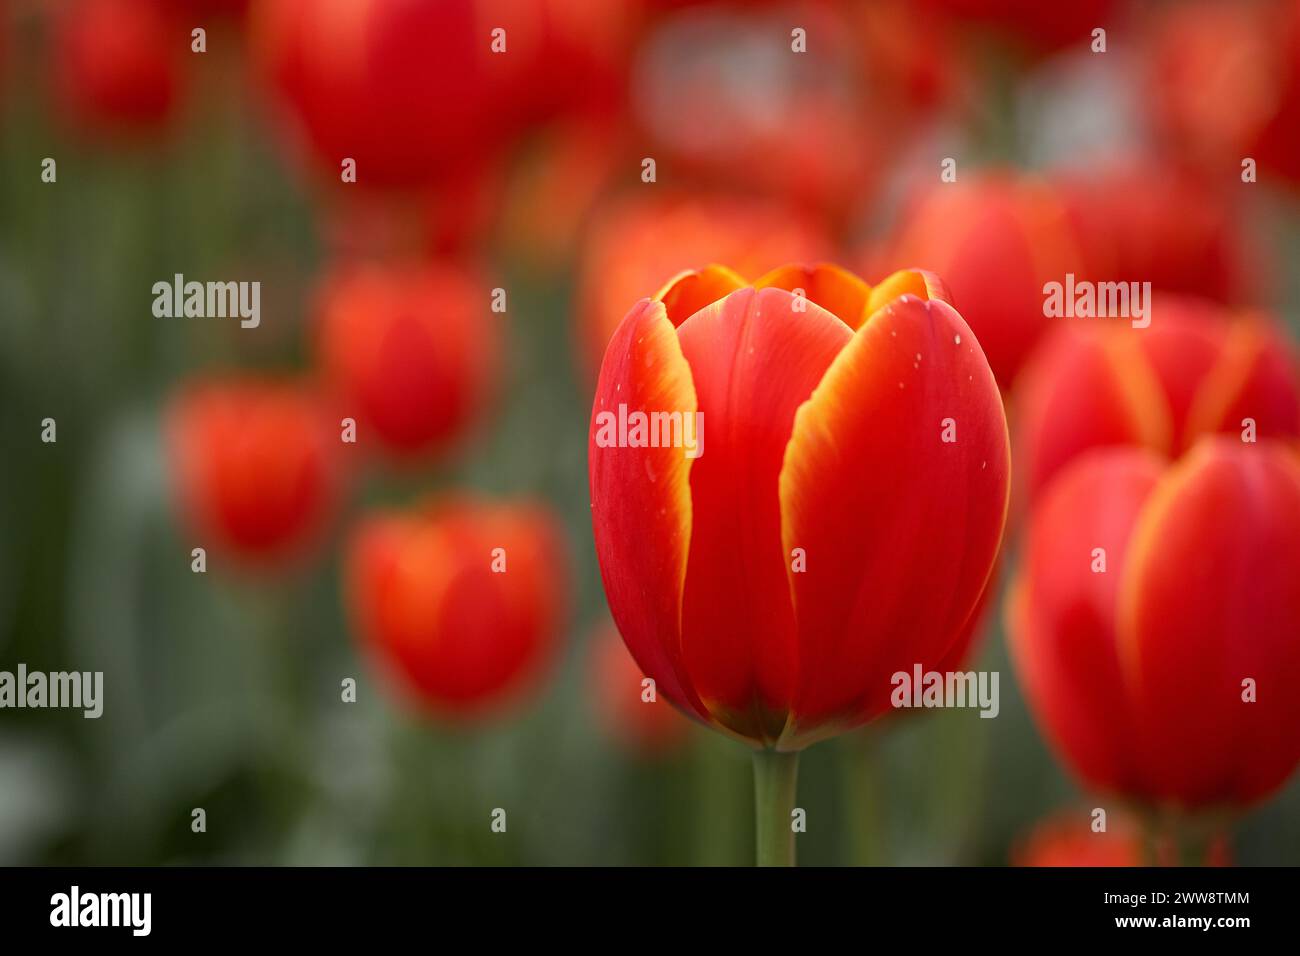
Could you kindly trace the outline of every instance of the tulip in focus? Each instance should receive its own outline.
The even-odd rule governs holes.
[[[1006,613],[1011,651],[1032,711],[1056,753],[1088,787],[1170,813],[1234,810],[1259,802],[1282,785],[1300,759],[1300,538],[1300,457],[1284,442],[1249,444],[1227,437],[1207,437],[1173,466],[1146,449],[1099,450],[1081,458],[1058,476],[1034,509],[1020,568]]]
[[[645,676],[629,653],[616,629],[607,623],[593,635],[590,647],[589,674],[595,707],[602,726],[630,752],[649,758],[660,757],[680,749],[688,739],[690,723],[670,702],[647,689]]]
[[[189,56],[189,28],[177,20],[170,5],[160,0],[71,0],[53,13],[53,40],[57,90],[67,112],[79,129],[100,133],[150,134],[164,129],[176,113],[187,86],[184,57]]]
[[[366,517],[352,538],[347,565],[347,587],[354,627],[362,643],[417,707],[445,718],[478,718],[501,710],[534,688],[556,652],[566,605],[568,578],[563,531],[548,511],[530,503],[496,503],[467,497],[439,499],[410,512]]]
[[[780,268],[749,285],[723,266],[682,275],[631,309],[609,344],[597,387],[588,445],[595,542],[608,601],[618,628],[642,671],[683,711],[755,748],[760,862],[790,862],[794,853],[788,817],[799,749],[877,717],[890,707],[891,674],[940,657],[960,638],[987,583],[999,546],[1008,504],[1008,444],[1001,396],[979,345],[935,276],[918,272],[897,273],[875,288],[832,266]],[[666,441],[609,443],[608,420],[629,410],[703,421],[703,454],[693,457]]]
[[[298,384],[242,378],[196,382],[185,386],[172,400],[167,415],[166,432],[175,489],[183,510],[196,535],[195,544],[251,563],[274,563],[299,555],[320,537],[340,498],[339,436],[315,395]]]
[[[357,446],[378,449],[396,458],[422,458],[445,450],[462,436],[487,402],[495,381],[500,343],[490,284],[460,268],[434,263],[404,262],[393,264],[353,264],[336,269],[323,283],[317,301],[316,345],[323,377],[336,393],[340,414],[357,420]]]
[[[1203,434],[1220,433],[1263,440],[1300,438],[1300,361],[1279,326],[1255,313],[1236,315],[1202,300],[1156,296],[1151,327],[1137,330],[1121,320],[1064,320],[1029,362],[1014,394],[1017,471],[1026,498],[1033,499],[1064,466],[1089,449],[1117,445],[1142,445],[1165,455],[1181,455]]]

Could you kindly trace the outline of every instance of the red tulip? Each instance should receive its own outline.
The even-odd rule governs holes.
[[[347,566],[348,592],[356,633],[385,670],[417,706],[443,717],[474,718],[503,708],[534,688],[556,649],[566,602],[567,578],[563,532],[547,510],[528,503],[493,503],[468,497],[438,500],[412,512],[374,516],[363,521],[352,539]]]
[[[498,314],[492,311],[492,287],[460,268],[428,263],[403,262],[389,265],[355,264],[338,269],[325,280],[318,297],[316,341],[322,372],[337,394],[341,414],[356,419],[358,446],[375,447],[398,457],[425,456],[445,450],[460,437],[485,405],[494,384],[499,349]]]
[[[1131,162],[1085,176],[1064,177],[1056,183],[1083,244],[1083,268],[1074,270],[1096,281],[1145,281],[1157,290],[1209,298],[1230,306],[1265,300],[1270,270],[1268,250],[1250,242],[1238,199],[1226,187],[1213,187],[1193,176],[1168,167],[1167,162]]]
[[[750,202],[732,198],[672,195],[664,197],[626,199],[605,209],[585,243],[578,271],[578,306],[579,338],[586,364],[595,375],[607,345],[626,312],[627,303],[654,294],[668,276],[715,261],[729,262],[744,275],[759,275],[787,261],[817,260],[830,253],[828,240],[811,221],[781,205],[768,202]]]
[[[167,416],[167,436],[176,492],[196,536],[196,544],[254,562],[276,561],[301,554],[320,534],[340,498],[339,435],[311,391],[293,383],[243,378],[195,382],[185,386],[172,400]]]
[[[1243,806],[1261,800],[1282,784],[1300,759],[1300,697],[1294,693],[1300,672],[1300,459],[1283,443],[1246,444],[1232,438],[1206,438],[1172,467],[1146,449],[1096,451],[1074,463],[1051,484],[1033,512],[1020,571],[1006,612],[1011,651],[1032,710],[1056,752],[1087,785],[1156,806],[1183,810]]]
[[[387,187],[431,185],[450,170],[471,167],[494,148],[507,130],[497,111],[506,107],[504,80],[511,63],[509,56],[491,53],[491,19],[476,0],[441,0],[435,4],[401,0],[267,0],[253,9],[253,47],[258,69],[287,108],[286,116],[327,179],[338,182],[344,158],[356,160],[358,185]]]
[[[1092,830],[1092,815],[1083,809],[1063,811],[1039,822],[1026,837],[1017,842],[1012,851],[1012,865],[1033,867],[1134,867],[1148,865],[1172,866],[1177,864],[1177,845],[1162,835],[1151,841],[1135,819],[1115,807],[1107,811],[1106,830],[1099,832]],[[1227,839],[1221,836],[1210,842],[1205,864],[1215,866],[1229,866],[1231,855]]]
[[[832,266],[782,268],[749,286],[728,270],[716,266],[679,277],[655,297],[635,304],[609,343],[597,388],[588,446],[594,531],[606,594],[617,625],[637,662],[665,696],[699,720],[757,746],[788,752],[863,723],[889,708],[892,673],[938,658],[958,639],[986,585],[999,545],[1007,507],[1008,447],[1001,400],[979,345],[933,275],[901,272],[874,288]],[[627,411],[678,413],[683,423],[703,420],[703,454],[691,458],[691,447],[611,447],[610,419]],[[955,442],[943,440],[950,418]]]
[[[1047,184],[1002,174],[961,175],[957,182],[937,184],[913,202],[884,256],[886,271],[914,264],[942,275],[953,296],[953,301],[977,334],[1000,385],[1006,389],[1051,321],[1044,316],[1044,283],[1063,280],[1067,272],[1082,273],[1081,248],[1060,197]]]
[[[1032,498],[1069,462],[1089,449],[1115,445],[1142,445],[1166,455],[1179,455],[1206,433],[1242,434],[1247,418],[1254,421],[1255,438],[1300,437],[1300,364],[1279,328],[1261,317],[1246,314],[1237,318],[1207,302],[1170,297],[1155,297],[1149,329],[1107,319],[1071,319],[1054,332],[1028,364],[1014,394],[1017,467],[1027,497]]]
[[[646,679],[612,625],[607,624],[594,634],[590,646],[589,672],[595,707],[603,728],[633,753],[648,757],[660,757],[679,749],[687,741],[690,724],[668,700],[648,693],[645,683]]]
[[[153,133],[165,128],[175,115],[187,86],[183,58],[190,55],[190,28],[177,21],[170,6],[158,0],[77,0],[66,4],[54,15],[54,52],[58,93],[70,119],[80,128],[93,132]]]

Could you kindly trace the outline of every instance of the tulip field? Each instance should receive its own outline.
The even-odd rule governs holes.
[[[0,0],[0,865],[29,867],[964,867],[1255,868],[1300,866],[1300,3],[1295,0],[608,0]],[[109,925],[90,870],[36,915],[54,927]],[[1116,882],[1116,914],[1148,912]]]

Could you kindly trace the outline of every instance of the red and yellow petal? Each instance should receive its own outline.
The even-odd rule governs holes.
[[[802,289],[802,296],[839,318],[852,330],[856,330],[866,318],[871,289],[863,280],[840,267],[825,262],[814,266],[786,265],[773,270],[754,282],[754,288],[777,288],[793,293]]]
[[[1001,398],[985,357],[964,319],[943,301],[924,301],[908,295],[872,315],[833,362],[812,396],[798,410],[779,479],[784,554],[801,547],[806,555],[806,571],[787,574],[798,629],[798,666],[794,713],[779,746],[792,749],[862,722],[887,707],[893,673],[942,656],[958,637],[984,589],[998,551],[1008,503],[1008,440]],[[943,441],[950,418],[956,427],[955,441]]]
[[[1182,805],[1237,804],[1254,801],[1279,786],[1300,761],[1300,641],[1300,463],[1281,445],[1248,445],[1227,437],[1204,440],[1161,481],[1136,527],[1119,609],[1121,653],[1142,732],[1151,743],[1148,759],[1156,796]],[[1246,680],[1254,681],[1257,700],[1242,700]]]
[[[1067,326],[1059,328],[1045,343],[1026,367],[1014,394],[1014,413],[1017,438],[1017,497],[1032,501],[1063,467],[1089,449],[1123,445],[1145,446],[1166,454],[1172,447],[1172,427],[1169,408],[1156,373],[1137,345],[1135,330]]]
[[[685,672],[681,645],[682,600],[693,519],[690,485],[691,460],[677,447],[601,447],[597,439],[597,419],[603,412],[618,416],[620,404],[630,411],[662,411],[693,415],[698,409],[695,386],[675,330],[661,301],[643,300],[635,306],[615,332],[607,348],[596,391],[588,450],[593,530],[606,596],[616,624],[643,673],[656,681],[657,688],[685,710],[707,721],[708,715]]]
[[[1300,436],[1300,364],[1290,343],[1279,329],[1266,320],[1251,318],[1234,323],[1226,336],[1218,362],[1204,379],[1188,410],[1187,443],[1191,444],[1198,436],[1216,433],[1241,434],[1247,418],[1254,421],[1256,438],[1294,438]]]
[[[741,290],[695,314],[677,330],[703,417],[704,452],[690,467],[692,527],[682,614],[682,649],[687,671],[701,699],[718,721],[752,740],[774,741],[785,725],[795,674],[794,622],[786,576],[788,561],[782,546],[778,478],[797,409],[810,395],[852,334],[844,323],[813,303],[804,303],[804,312],[795,311],[795,297],[781,289]]]
[[[1164,471],[1165,460],[1142,448],[1116,448],[1091,451],[1064,470],[1035,505],[1019,572],[1006,610],[1008,642],[1021,684],[1044,735],[1075,773],[1094,787],[1117,792],[1142,788],[1143,762],[1135,744],[1133,707],[1123,678],[1115,626],[1121,583],[1130,564],[1133,526]]]

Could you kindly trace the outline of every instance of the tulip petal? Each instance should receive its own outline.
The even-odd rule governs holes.
[[[1300,644],[1300,462],[1281,445],[1248,445],[1225,437],[1200,442],[1157,486],[1136,527],[1119,607],[1120,650],[1143,731],[1156,743],[1147,757],[1159,795],[1189,805],[1250,802],[1279,786],[1300,760]],[[1257,700],[1245,702],[1243,681],[1255,681]]]
[[[867,317],[867,304],[871,290],[869,286],[855,275],[835,265],[825,263],[812,266],[788,265],[772,270],[753,284],[755,288],[778,288],[792,293],[801,288],[803,297],[839,318],[852,330],[856,330]]]
[[[1032,501],[1064,466],[1089,449],[1123,445],[1140,445],[1167,454],[1172,447],[1172,424],[1168,405],[1156,374],[1128,330],[1061,327],[1047,340],[1025,369],[1016,389],[1017,493]]]
[[[961,632],[986,585],[998,551],[1008,503],[1009,462],[1006,423],[999,391],[979,346],[965,321],[948,304],[905,295],[871,316],[836,359],[809,400],[799,409],[779,479],[785,553],[803,547],[807,557],[806,571],[788,574],[798,625],[799,673],[793,718],[781,745],[793,747],[859,723],[888,706],[891,675],[918,662],[939,660]],[[814,728],[817,736],[809,739],[800,728]]]
[[[774,740],[785,724],[793,687],[794,663],[794,625],[781,538],[778,478],[797,407],[809,397],[836,355],[852,336],[847,326],[817,305],[804,302],[805,312],[795,312],[795,297],[779,289],[742,289],[689,318],[678,330],[683,354],[689,362],[706,434],[705,453],[693,463],[689,474],[693,519],[682,619],[683,651],[693,685],[717,720],[751,739]]]
[[[1091,451],[1067,467],[1049,486],[1033,511],[1019,575],[1006,610],[1009,648],[1028,701],[1046,737],[1080,777],[1093,786],[1112,791],[1140,790],[1143,767],[1134,747],[1134,714],[1124,681],[1116,635],[1116,610],[1125,570],[1130,564],[1133,525],[1166,467],[1163,459],[1146,449],[1118,448]]]
[[[691,460],[675,447],[602,447],[598,440],[597,421],[603,412],[617,416],[620,404],[630,411],[662,411],[693,415],[698,407],[695,387],[675,330],[661,301],[641,300],[624,319],[609,342],[597,385],[588,453],[595,542],[608,603],[618,628],[642,671],[655,680],[657,689],[685,710],[707,721],[708,715],[686,676],[681,650],[682,595],[692,528],[690,485]]]
[[[1199,389],[1188,413],[1188,443],[1201,435],[1216,433],[1239,434],[1245,426],[1244,419],[1255,421],[1257,438],[1292,438],[1300,436],[1300,373],[1292,347],[1277,329],[1265,321],[1245,320],[1233,325],[1226,338],[1220,359]]]
[[[703,308],[723,298],[732,292],[747,285],[744,280],[732,270],[720,265],[714,264],[697,271],[684,271],[668,282],[653,298],[663,303],[670,321],[676,327]]]

